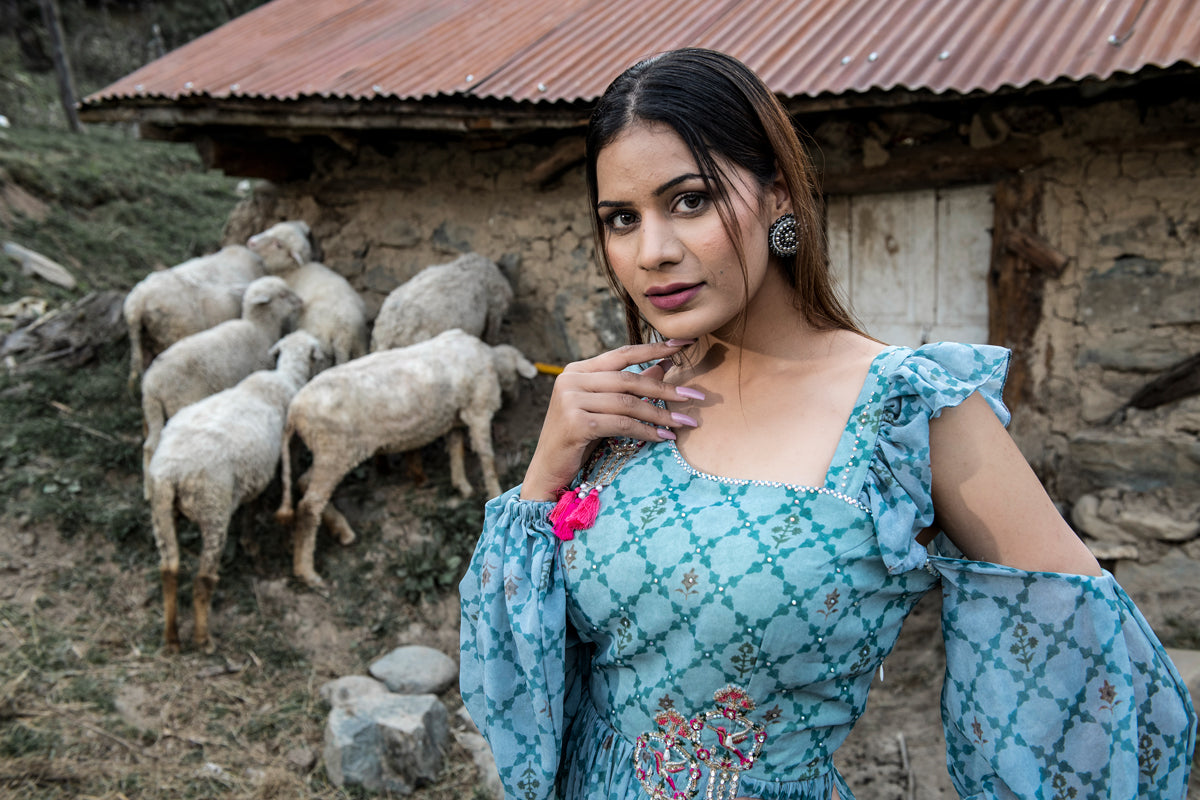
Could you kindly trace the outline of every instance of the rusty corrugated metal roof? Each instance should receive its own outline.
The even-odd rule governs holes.
[[[652,53],[688,44],[729,51],[756,69],[776,92],[787,99],[894,90],[972,93],[1134,73],[1148,66],[1200,65],[1200,4],[1195,0],[702,0],[690,3],[643,0],[274,0],[148,65],[84,100],[84,107],[197,97],[279,100],[314,98],[427,100],[435,98],[478,99],[537,103],[590,102],[622,68]]]

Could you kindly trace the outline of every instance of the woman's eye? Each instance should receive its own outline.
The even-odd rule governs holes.
[[[636,215],[631,212],[625,211],[618,211],[611,214],[604,219],[605,226],[612,230],[617,231],[624,230],[635,224],[637,220]]]
[[[702,210],[705,206],[707,199],[702,193],[694,192],[690,192],[679,196],[676,205],[677,209],[683,212],[694,212]]]

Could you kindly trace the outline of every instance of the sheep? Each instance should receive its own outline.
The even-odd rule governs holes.
[[[130,391],[136,387],[138,378],[155,356],[178,340],[239,316],[242,297],[247,284],[264,275],[261,259],[245,246],[232,244],[215,253],[191,259],[166,270],[153,272],[133,287],[124,300],[123,311],[131,342]]]
[[[341,364],[367,353],[367,313],[363,300],[344,277],[318,262],[311,261],[311,245],[308,239],[309,226],[301,220],[279,223],[249,239],[248,247],[261,257],[266,272],[282,277],[304,302],[304,310],[297,324],[299,328],[310,332],[325,344],[332,356],[334,364]]]
[[[513,291],[508,281],[494,262],[478,253],[468,253],[449,263],[428,267],[390,293],[381,307],[375,322],[371,346],[372,352],[414,344],[449,329],[458,328],[487,341],[496,341],[502,321],[513,299]]]
[[[493,496],[500,494],[491,441],[491,419],[501,405],[501,393],[515,391],[518,375],[530,379],[537,369],[510,345],[490,346],[457,328],[418,344],[374,353],[325,371],[299,391],[289,407],[281,451],[283,496],[276,518],[284,525],[293,524],[293,574],[313,587],[323,584],[313,567],[313,550],[320,517],[342,536],[354,534],[346,521],[328,504],[334,489],[348,471],[374,454],[406,452],[424,446],[447,434],[452,483],[465,498],[473,492],[464,470],[462,425],[468,429],[472,449],[480,460],[487,491]],[[291,495],[289,444],[296,433],[312,452],[312,467],[300,481],[304,494],[293,514]]]
[[[161,353],[148,367],[143,378],[142,401],[144,424],[143,467],[148,467],[165,422],[182,408],[233,385],[254,371],[271,367],[275,358],[270,353],[272,345],[281,337],[286,321],[301,309],[301,301],[280,277],[268,276],[253,280],[242,298],[242,318],[223,322],[214,327],[181,339]]]
[[[325,358],[320,343],[308,333],[299,330],[284,337],[271,350],[279,356],[275,369],[256,371],[234,386],[184,408],[167,423],[148,469],[147,481],[151,491],[152,528],[159,553],[164,607],[164,643],[168,650],[178,652],[177,589],[180,557],[175,524],[177,511],[196,523],[201,532],[202,550],[193,584],[194,644],[212,653],[214,647],[209,628],[209,613],[230,518],[240,505],[258,496],[274,477],[279,459],[281,434],[288,402]]]

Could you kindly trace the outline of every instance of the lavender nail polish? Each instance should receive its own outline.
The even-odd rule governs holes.
[[[677,395],[683,398],[697,400],[703,400],[707,397],[703,392],[689,387],[676,386],[675,389]]]
[[[675,440],[676,436],[673,432],[668,429],[662,428],[657,428],[656,430],[661,439],[668,440]]]
[[[671,415],[672,419],[678,424],[693,427],[698,427],[698,421],[688,415],[676,412],[672,412]]]

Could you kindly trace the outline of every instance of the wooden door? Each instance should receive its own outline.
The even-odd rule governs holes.
[[[869,195],[827,197],[827,228],[832,266],[858,318],[870,334],[886,342],[914,347],[930,341],[986,342],[988,329],[986,280],[990,258],[993,199],[990,185]]]

